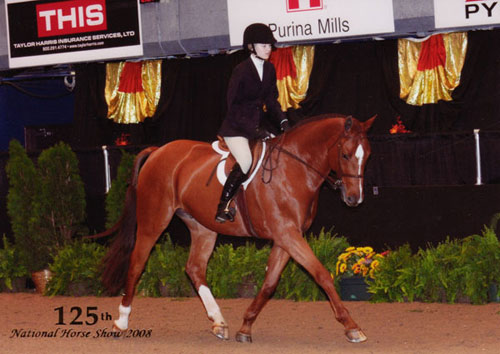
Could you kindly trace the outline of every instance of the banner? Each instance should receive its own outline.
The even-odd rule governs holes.
[[[5,0],[7,23],[7,33],[9,53],[9,64],[11,68],[109,59],[134,57],[143,55],[140,27],[140,13],[138,0],[44,0],[40,1],[22,0]]]
[[[478,0],[434,0],[434,5],[435,27],[440,28],[465,27],[476,26],[481,25],[500,24],[500,1],[490,0],[486,1]]]
[[[241,46],[244,29],[250,24],[256,22],[268,24],[279,42],[297,42],[302,41],[385,33],[394,33],[394,17],[392,0],[260,0],[227,0],[228,6],[229,33],[231,46]]]

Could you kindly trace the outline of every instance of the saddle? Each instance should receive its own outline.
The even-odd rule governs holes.
[[[266,150],[266,142],[259,140],[252,140],[250,143],[250,148],[252,155],[252,165],[248,173],[248,178],[240,187],[236,193],[232,201],[234,206],[230,208],[230,211],[235,217],[237,209],[239,209],[241,216],[249,235],[257,237],[257,235],[252,225],[249,215],[244,191],[256,175],[258,170],[262,164]],[[212,143],[212,147],[221,157],[212,174],[216,173],[218,181],[222,185],[224,185],[228,175],[236,161],[230,152],[223,138],[217,135],[218,140]],[[210,183],[211,177],[207,184]]]
[[[218,139],[212,143],[212,147],[221,157],[212,175],[216,173],[219,184],[224,185],[227,177],[236,161],[230,152],[224,140],[221,136],[217,136]],[[252,156],[252,165],[247,174],[249,176],[242,186],[245,190],[250,182],[254,179],[258,169],[261,165],[266,151],[266,142],[259,140],[251,140],[249,143]]]

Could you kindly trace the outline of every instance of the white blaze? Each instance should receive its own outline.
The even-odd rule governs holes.
[[[355,154],[356,159],[357,157],[358,165],[358,176],[361,176],[362,168],[362,164],[364,156],[364,150],[361,144],[357,147]],[[362,178],[359,178],[359,183],[360,197],[358,203],[361,203],[363,200],[363,193]]]

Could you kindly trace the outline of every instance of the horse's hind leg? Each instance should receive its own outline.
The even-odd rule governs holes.
[[[188,215],[179,215],[189,228],[191,236],[191,243],[190,252],[186,268],[186,272],[192,280],[193,284],[199,295],[206,310],[208,318],[213,322],[212,329],[212,333],[217,337],[225,340],[229,340],[229,332],[227,323],[223,317],[219,307],[208,286],[206,279],[206,272],[209,259],[214,249],[217,233],[206,228]]]
[[[336,291],[330,274],[327,270],[316,257],[306,241],[301,234],[297,233],[289,233],[290,237],[285,240],[280,240],[279,244],[289,253],[291,257],[306,269],[314,279],[318,285],[322,287],[329,299],[332,308],[338,321],[344,325],[347,340],[351,342],[364,342],[367,338],[359,327],[351,317],[348,311],[342,303]]]
[[[143,199],[144,195],[138,195],[137,222],[136,238],[134,247],[130,257],[129,265],[124,289],[125,293],[119,307],[120,318],[114,322],[115,328],[124,331],[128,328],[128,318],[131,311],[131,304],[135,294],[136,286],[139,280],[152,248],[170,221],[173,215],[173,208],[165,205],[159,197],[152,202]]]
[[[128,327],[128,318],[131,311],[131,305],[135,292],[136,287],[152,248],[161,234],[161,230],[152,236],[146,236],[138,229],[136,242],[132,253],[130,257],[130,263],[128,271],[127,278],[125,285],[125,293],[119,307],[119,319],[114,322],[114,330],[125,331]]]
[[[286,265],[290,257],[283,249],[275,245],[274,244],[268,261],[265,279],[261,288],[256,297],[246,311],[244,316],[244,320],[242,326],[236,336],[236,340],[240,342],[252,342],[251,332],[251,328],[258,315],[273,293],[277,286],[282,272]]]

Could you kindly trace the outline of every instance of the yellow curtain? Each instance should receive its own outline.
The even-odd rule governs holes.
[[[312,69],[314,57],[314,46],[295,46],[291,47],[279,48],[272,53],[271,61],[275,66],[277,74],[277,85],[279,93],[278,101],[280,102],[283,111],[293,108],[300,108],[299,104],[306,96],[308,88],[310,74]]]
[[[398,62],[400,82],[400,98],[405,100],[408,104],[420,106],[426,104],[436,103],[440,100],[452,101],[451,93],[460,83],[461,71],[464,63],[467,46],[467,32],[451,33],[434,35],[423,42],[417,42],[405,39],[398,39]]]
[[[108,107],[108,118],[118,123],[129,124],[142,122],[146,117],[150,117],[154,115],[160,97],[161,79],[161,60],[147,60],[139,62],[128,62],[108,63],[106,66],[106,76],[105,97]]]

